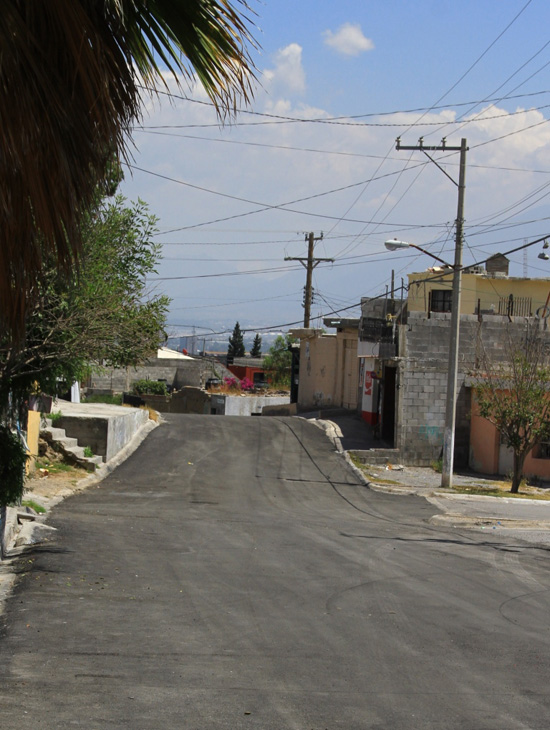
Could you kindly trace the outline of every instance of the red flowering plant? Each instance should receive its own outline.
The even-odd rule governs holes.
[[[226,376],[223,381],[226,390],[230,392],[231,391],[238,391],[241,389],[241,385],[239,381],[236,377],[232,377]]]

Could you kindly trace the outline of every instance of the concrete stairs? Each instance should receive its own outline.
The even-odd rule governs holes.
[[[68,437],[64,429],[53,426],[51,419],[46,419],[46,425],[42,427],[40,433],[41,437],[49,443],[55,451],[62,453],[66,460],[81,467],[90,472],[94,472],[97,467],[103,464],[103,456],[96,455],[89,457],[85,456],[85,447],[79,446],[77,438]]]

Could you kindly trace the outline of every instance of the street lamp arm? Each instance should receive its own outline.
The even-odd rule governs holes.
[[[415,244],[395,239],[391,239],[386,241],[384,245],[388,250],[393,251],[409,248],[413,248],[427,255],[443,264],[443,265],[452,269],[453,266],[439,257]]]

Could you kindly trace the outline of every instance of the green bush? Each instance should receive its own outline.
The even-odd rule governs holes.
[[[107,394],[103,395],[97,394],[91,394],[85,396],[84,402],[89,403],[99,403],[115,405],[122,405],[122,394],[114,394],[113,395]]]
[[[0,426],[0,505],[7,505],[18,502],[21,498],[24,490],[25,468],[27,457],[25,448],[17,435],[13,433],[5,426]]]
[[[166,383],[162,381],[147,380],[143,379],[135,382],[132,389],[133,393],[139,395],[147,394],[156,395],[167,395],[167,390]]]

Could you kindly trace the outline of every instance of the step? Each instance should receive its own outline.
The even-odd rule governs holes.
[[[66,454],[71,455],[77,459],[81,459],[86,458],[84,453],[85,451],[84,447],[76,445],[72,446],[66,447],[63,449]],[[57,442],[63,446],[64,446],[63,441]]]
[[[66,436],[65,430],[61,428],[50,426],[46,426],[46,428],[41,429],[41,433],[45,434],[46,438],[49,436],[51,439],[56,440],[67,437]]]
[[[64,436],[65,437],[56,438],[55,441],[60,444],[62,444],[64,448],[69,449],[73,448],[78,447],[78,441],[76,438]]]
[[[354,450],[353,453],[360,462],[364,464],[397,464],[401,462],[401,457],[399,449],[381,448],[380,449]]]
[[[100,455],[94,455],[90,457],[85,457],[85,447],[79,446],[76,438],[66,436],[65,430],[48,425],[41,430],[41,436],[46,440],[53,445],[55,449],[62,452],[68,460],[79,465],[86,470],[92,472],[99,466],[103,464],[103,457]]]

